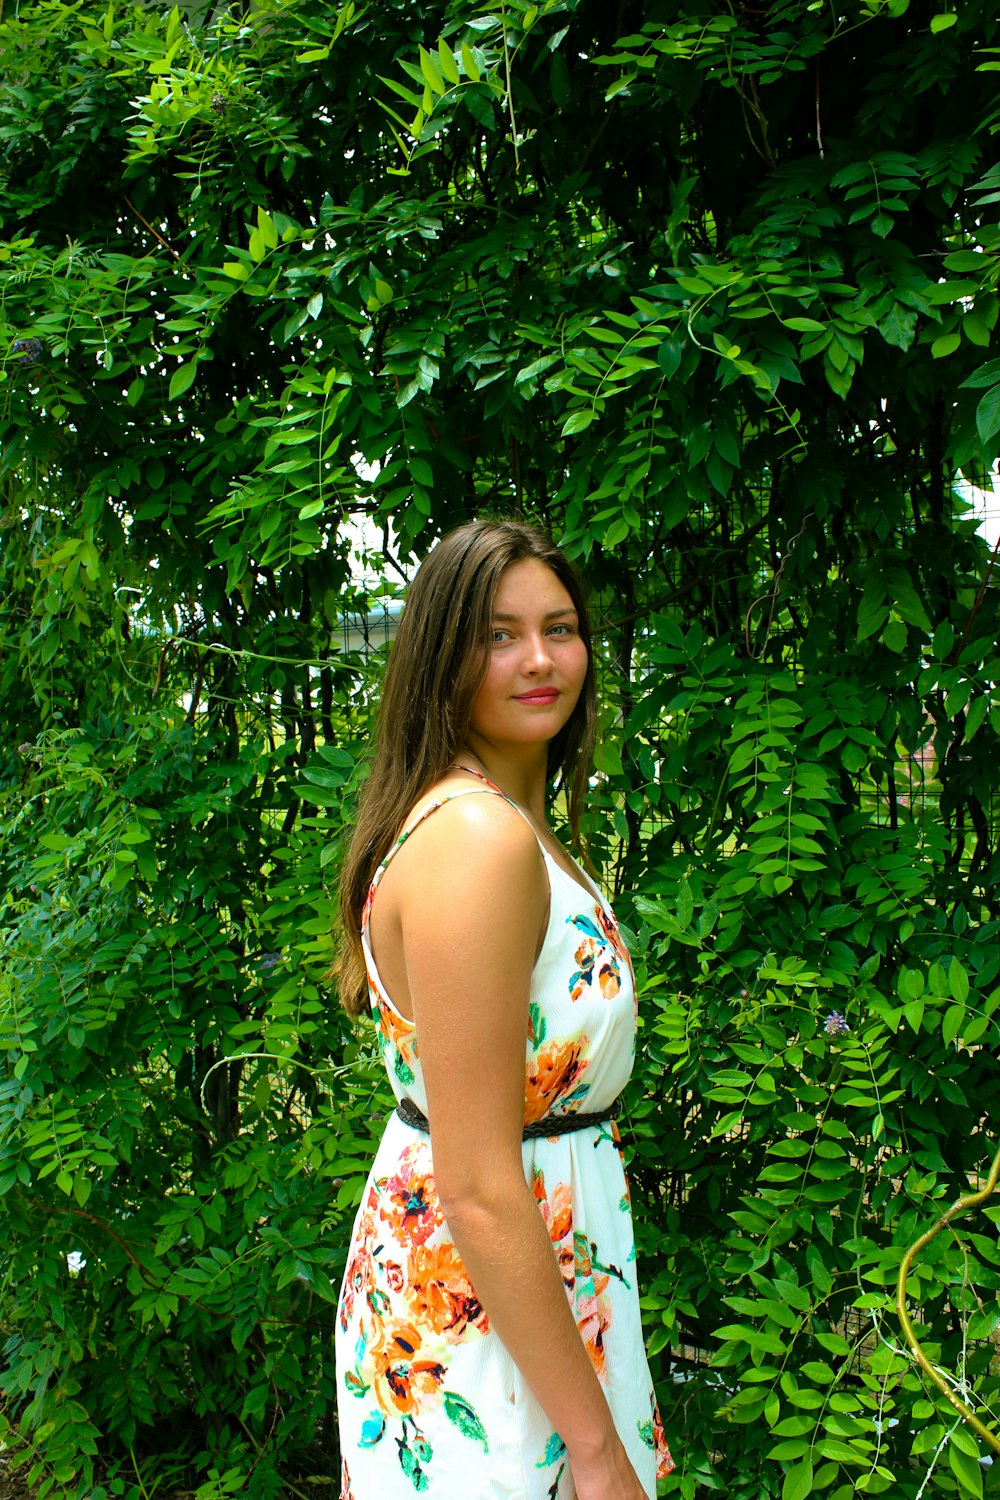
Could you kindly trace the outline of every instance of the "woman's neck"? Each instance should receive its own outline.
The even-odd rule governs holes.
[[[473,770],[480,770],[513,801],[544,825],[546,820],[547,745],[525,747],[524,758],[503,753],[491,746],[473,743],[471,735],[455,757],[455,763],[470,765]]]

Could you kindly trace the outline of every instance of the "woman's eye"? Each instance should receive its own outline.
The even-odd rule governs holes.
[[[509,632],[498,628],[493,630],[491,636],[492,644],[496,645],[501,644],[507,639]]]

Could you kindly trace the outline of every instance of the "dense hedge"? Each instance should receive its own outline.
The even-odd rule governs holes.
[[[351,1031],[322,980],[340,836],[363,765],[377,654],[345,649],[345,620],[376,609],[442,530],[481,511],[542,517],[586,570],[599,618],[605,714],[589,836],[637,944],[644,1019],[627,1129],[652,1358],[678,1466],[663,1493],[738,1499],[992,1493],[989,1444],[915,1364],[894,1309],[904,1251],[989,1169],[998,1099],[997,612],[988,554],[963,497],[990,472],[1000,441],[995,74],[1000,25],[985,0],[938,13],[922,0],[744,5],[507,0],[496,15],[453,2],[268,0],[230,11],[40,0],[1,19],[0,709],[0,1120],[2,1419],[44,1492],[61,1496],[293,1494],[305,1476],[337,1471],[330,1323],[352,1215],[387,1100],[369,1030]],[[994,1209],[958,1215],[912,1262],[908,1304],[929,1361],[990,1430],[1000,1264]]]

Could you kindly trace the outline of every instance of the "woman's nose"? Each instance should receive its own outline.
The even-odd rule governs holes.
[[[546,670],[551,664],[551,657],[547,640],[543,635],[527,639],[526,648],[526,666],[533,671]]]

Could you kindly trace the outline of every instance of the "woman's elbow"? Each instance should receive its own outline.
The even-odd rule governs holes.
[[[440,1166],[435,1159],[435,1180],[442,1211],[453,1233],[474,1233],[479,1225],[487,1229],[498,1222],[504,1222],[524,1203],[528,1190],[522,1162],[519,1154],[516,1161],[490,1164],[488,1168],[470,1158],[454,1165]]]

